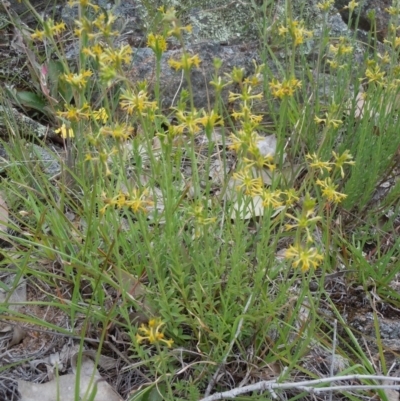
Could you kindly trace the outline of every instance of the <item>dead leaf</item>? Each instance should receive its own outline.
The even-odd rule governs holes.
[[[9,218],[9,214],[7,205],[4,199],[4,195],[1,191],[0,194],[0,239],[6,240],[7,236],[2,234],[7,232],[7,226]]]
[[[379,103],[371,107],[367,99],[365,99],[365,93],[361,85],[356,96],[355,103],[354,117],[357,119],[361,119],[365,116],[366,118],[370,119],[374,122],[378,119],[380,114],[383,113],[385,116],[389,114],[393,111],[400,109],[400,95],[393,96],[393,94],[387,93],[387,96],[382,96]],[[351,107],[349,107],[346,113],[350,114]],[[384,110],[382,106],[386,106]]]
[[[225,171],[224,166],[224,164],[222,160],[217,159],[213,161],[212,160],[209,171],[209,177],[214,184],[217,184],[222,185],[224,182],[225,178],[228,174],[228,167],[226,166],[227,171]]]
[[[2,287],[0,289],[0,304],[4,304],[11,303],[7,307],[8,310],[17,311],[22,307],[24,302],[26,302],[26,280],[21,276],[16,284],[15,281],[17,278],[17,274],[10,274],[4,278]]]
[[[23,341],[27,334],[26,330],[22,327],[18,325],[15,325],[13,328],[13,333],[12,338],[10,342],[7,347],[7,348],[11,348],[13,346],[18,344]]]
[[[58,399],[61,401],[75,401],[75,397],[76,375],[79,371],[79,395],[81,400],[90,399],[94,401],[122,401],[122,399],[106,381],[101,376],[95,367],[94,362],[89,358],[83,356],[80,369],[77,369],[75,363],[75,373],[60,376],[49,382],[42,384],[38,384],[21,380],[17,380],[18,386],[18,390],[21,395],[21,401],[53,401]],[[96,394],[93,399],[90,397],[96,389]]]
[[[274,135],[268,135],[257,141],[257,148],[259,149],[260,153],[263,157],[271,156],[271,157],[275,156],[277,147],[277,137]]]
[[[361,90],[357,93],[356,98],[356,106],[354,114],[354,117],[358,119],[363,117],[364,113],[365,100],[364,99],[362,90]]]

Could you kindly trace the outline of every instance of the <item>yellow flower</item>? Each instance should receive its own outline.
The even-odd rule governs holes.
[[[322,195],[329,201],[335,203],[339,203],[348,196],[345,194],[340,193],[336,191],[337,185],[333,185],[331,178],[327,178],[323,181],[321,180],[317,180],[316,183],[321,187],[322,191]]]
[[[282,192],[274,190],[276,191],[274,191],[268,188],[263,188],[257,193],[261,196],[262,200],[262,205],[267,208],[271,207],[275,209],[283,205],[283,204],[280,197]]]
[[[353,49],[353,46],[349,45],[348,42],[348,38],[342,37],[339,38],[339,43],[340,44],[336,45],[331,44],[329,47],[329,50],[333,55],[340,56],[352,53]]]
[[[241,103],[240,108],[241,106],[241,111],[233,111],[230,116],[236,120],[240,119],[243,121],[249,121],[254,124],[253,129],[261,123],[263,119],[263,115],[256,115],[252,114],[251,110],[248,105]]]
[[[228,147],[230,150],[234,150],[237,153],[244,151],[250,148],[254,149],[257,145],[257,143],[263,138],[256,133],[258,132],[252,131],[239,130],[236,134],[231,134],[229,138],[231,142]]]
[[[86,103],[81,109],[77,108],[73,106],[67,105],[65,105],[65,107],[66,111],[57,111],[57,115],[67,119],[68,121],[72,121],[76,122],[82,119],[86,119],[90,117],[90,106]]]
[[[210,84],[214,86],[214,87],[217,92],[221,92],[223,88],[231,84],[230,83],[229,81],[223,81],[221,77],[219,76],[210,81]]]
[[[62,124],[62,126],[53,132],[57,133],[61,134],[60,135],[63,139],[72,138],[75,136],[74,133],[74,131],[70,128],[67,129],[65,124]]]
[[[248,101],[256,99],[261,99],[263,98],[263,94],[261,92],[257,94],[252,94],[252,87],[249,85],[245,85],[243,88],[242,93],[237,93],[229,92],[229,102],[234,102],[232,101],[240,100],[246,107]]]
[[[140,115],[146,116],[149,111],[155,111],[157,108],[157,101],[149,101],[147,92],[145,90],[141,90],[136,93],[129,89],[127,90],[123,89],[120,98],[120,105],[122,109],[127,111],[127,113],[131,115],[135,112]]]
[[[106,209],[111,206],[115,206],[120,209],[126,207],[130,208],[134,213],[141,212],[147,213],[146,207],[154,204],[148,197],[148,192],[146,189],[141,191],[135,188],[129,195],[120,191],[117,195],[110,199],[103,195],[103,201],[105,205],[102,209],[102,214],[104,214]],[[106,159],[111,155],[103,151],[103,153],[100,153],[100,160],[104,163],[106,163]]]
[[[248,148],[248,144],[246,136],[243,130],[239,130],[237,134],[230,134],[229,138],[231,142],[228,146],[229,149],[234,151],[238,153],[247,149]]]
[[[240,184],[236,185],[238,190],[244,189],[244,193],[247,195],[253,195],[257,194],[261,191],[263,186],[263,182],[260,177],[254,178],[250,170],[246,169],[239,172],[233,174],[233,179],[240,181]]]
[[[298,228],[301,232],[305,231],[307,238],[307,242],[312,242],[313,240],[310,229],[314,227],[316,222],[322,219],[320,218],[322,217],[318,216],[310,218],[307,214],[303,212],[302,214],[296,217],[292,215],[287,213],[286,216],[295,221],[297,223],[291,224],[286,224],[285,227],[286,230],[291,230],[294,228]]]
[[[85,156],[84,162],[85,161],[93,161],[98,159],[96,158],[95,158],[89,153],[88,152]]]
[[[161,54],[167,50],[167,45],[165,37],[161,35],[150,33],[148,36],[147,41],[147,46],[151,48],[154,52],[156,54]]]
[[[83,33],[85,33],[89,35],[93,35],[94,28],[93,21],[89,19],[84,16],[82,16],[79,20],[75,20],[74,23],[76,26],[74,30],[74,34],[78,37],[81,37]]]
[[[355,10],[354,9],[360,4],[354,0],[351,0],[345,8],[348,8],[351,12]]]
[[[379,65],[373,64],[368,67],[365,73],[366,79],[368,79],[368,83],[376,82],[378,84],[383,84],[385,75],[385,72],[380,70],[380,69]]]
[[[234,66],[230,74],[226,74],[227,76],[231,78],[231,80],[235,83],[241,84],[243,80],[244,76],[244,68],[242,67],[238,67]]]
[[[334,0],[325,0],[325,1],[318,3],[317,2],[317,6],[321,11],[325,12],[329,11],[333,4],[334,4]]]
[[[289,78],[291,79],[286,79],[280,83],[277,79],[273,79],[269,84],[270,89],[272,94],[275,98],[279,98],[282,99],[287,97],[291,97],[295,94],[296,89],[301,87],[301,81],[298,80],[294,78]]]
[[[43,41],[46,36],[46,35],[45,31],[37,29],[31,34],[31,38],[34,40],[36,39],[40,41]]]
[[[386,12],[393,16],[399,16],[400,14],[400,7],[398,6],[396,7],[392,6],[388,8],[385,8],[385,12]]]
[[[282,36],[289,34],[293,41],[295,47],[303,43],[305,39],[309,39],[313,36],[313,32],[304,28],[304,21],[298,21],[287,19],[286,27],[281,25],[278,29],[279,35]]]
[[[182,69],[186,71],[189,71],[193,66],[198,68],[200,64],[201,61],[198,55],[193,55],[195,56],[190,57],[188,53],[184,52],[182,55],[180,60],[169,59],[167,63],[171,66],[170,67],[176,70]]]
[[[294,45],[296,46],[303,43],[306,38],[308,39],[312,38],[313,34],[313,32],[309,30],[307,30],[303,27],[300,27],[296,29],[293,29],[293,32],[292,36],[294,37]]]
[[[166,340],[164,334],[160,331],[161,327],[165,324],[159,318],[154,318],[149,321],[147,326],[143,324],[139,327],[138,332],[136,339],[139,345],[142,341],[147,341],[151,344],[164,343],[169,348],[171,348],[173,344],[173,339]]]
[[[315,116],[314,119],[314,121],[318,124],[326,123],[327,119],[326,118],[324,119],[325,118],[320,118],[317,116]]]
[[[268,168],[271,172],[275,170],[276,169],[276,165],[274,162],[274,157],[270,155],[263,156],[260,152],[258,147],[257,146],[254,150],[252,147],[249,147],[248,152],[252,154],[254,158],[255,159],[243,158],[243,160],[247,166],[248,167],[254,166],[260,169],[264,168],[264,167]]]
[[[286,206],[290,206],[299,201],[299,198],[297,193],[295,189],[293,188],[291,188],[287,190],[282,192],[282,195],[286,198],[284,201],[284,202]]]
[[[253,60],[254,68],[254,72],[251,76],[244,79],[244,83],[253,87],[257,86],[262,83],[264,82],[264,76],[263,72],[265,68],[265,64],[262,64],[258,65],[255,60]]]
[[[193,111],[188,112],[184,112],[180,110],[177,110],[175,115],[180,123],[176,128],[182,132],[187,130],[189,134],[193,135],[200,132],[202,123],[203,123],[203,118],[199,117],[199,115],[196,109],[191,110]]]
[[[278,27],[278,32],[279,36],[285,36],[289,31],[290,30],[286,27],[282,25]]]
[[[164,16],[164,21],[169,21],[172,28],[167,32],[167,36],[175,36],[173,37],[179,38],[182,36],[182,32],[187,31],[185,32],[192,33],[192,27],[191,25],[185,26],[182,27],[179,22],[175,15],[175,11],[173,8],[172,11],[171,16],[166,18],[167,14],[166,12]]]
[[[62,75],[63,79],[67,82],[76,87],[79,89],[81,89],[85,87],[87,83],[89,77],[91,77],[93,73],[89,70],[84,70],[78,74],[68,73]]]
[[[107,39],[113,36],[117,36],[119,35],[119,31],[113,30],[114,24],[117,18],[115,15],[108,11],[107,13],[99,13],[96,18],[93,22],[93,24],[99,31],[103,37]],[[88,38],[93,39],[97,36],[99,36],[99,34],[90,35],[89,33]]]
[[[43,22],[43,30],[36,29],[32,35],[31,33],[31,38],[33,39],[37,39],[41,41],[43,41],[46,37],[51,39],[54,35],[58,35],[63,32],[66,28],[65,22],[61,22],[55,25],[53,19],[47,19],[47,20]]]
[[[330,167],[331,163],[321,161],[316,154],[316,153],[311,154],[307,154],[306,157],[307,160],[309,160],[309,166],[314,169],[319,169],[321,174],[325,173],[324,172],[324,169],[329,172],[332,168]]]
[[[340,67],[338,62],[335,60],[327,60],[327,62],[333,70],[334,69],[338,69]]]
[[[341,120],[334,119],[329,116],[328,113],[325,113],[325,118],[320,118],[317,116],[314,117],[314,121],[318,124],[320,124],[324,123],[329,127],[338,128],[342,123],[343,125],[343,121]]]
[[[211,130],[214,126],[218,125],[222,126],[224,125],[224,121],[222,119],[220,115],[219,115],[213,110],[209,113],[203,110],[203,117],[201,117],[201,122],[204,127],[209,130]]]
[[[132,49],[129,45],[125,45],[120,47],[120,49],[108,48],[104,49],[102,53],[100,54],[99,59],[101,66],[111,66],[117,70],[121,69],[123,64],[129,64],[131,61]]]
[[[194,218],[195,232],[195,237],[198,238],[204,234],[206,233],[206,226],[207,226],[216,222],[217,218],[215,217],[205,217],[204,206],[200,203],[196,203],[189,212],[189,215],[193,217]]]
[[[64,22],[60,22],[52,27],[52,32],[57,35],[58,35],[66,29],[66,26]]]
[[[318,252],[316,248],[312,247],[303,247],[298,244],[294,246],[290,246],[285,253],[285,258],[289,259],[293,259],[292,266],[296,268],[300,267],[303,272],[307,271],[311,268],[317,269],[321,263],[324,259],[323,255]]]
[[[107,122],[108,118],[108,114],[105,108],[103,107],[96,111],[93,111],[93,118],[97,121],[101,120],[104,125]]]
[[[129,207],[134,213],[141,212],[147,213],[147,206],[152,206],[153,202],[149,199],[148,195],[148,191],[146,189],[144,190],[134,189],[125,203],[125,206]]]
[[[112,127],[108,126],[104,126],[100,129],[100,133],[103,135],[112,137],[118,141],[121,140],[126,140],[130,138],[133,134],[134,130],[131,126],[124,124],[116,124]]]
[[[344,178],[344,173],[343,166],[346,164],[351,165],[355,165],[355,161],[352,160],[352,156],[347,149],[342,155],[335,154],[337,153],[333,151],[332,152],[332,153],[335,159],[335,163],[334,164],[337,169],[340,169],[341,173],[341,177]]]

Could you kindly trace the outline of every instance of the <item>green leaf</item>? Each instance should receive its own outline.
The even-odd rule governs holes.
[[[151,391],[148,393],[147,400],[145,401],[164,401],[162,400],[166,399],[166,388],[165,384],[160,384],[160,385],[153,387]]]
[[[65,73],[65,71],[63,63],[59,61],[50,61],[48,65],[48,72],[49,76],[48,80],[50,89],[50,95],[57,100],[62,99],[68,104],[71,100],[73,96],[73,93],[70,85],[65,82],[64,80],[60,79],[60,75]]]
[[[15,95],[16,98],[20,105],[25,107],[32,108],[41,112],[44,114],[47,114],[45,108],[47,104],[45,100],[37,94],[33,92],[27,91],[17,91]]]

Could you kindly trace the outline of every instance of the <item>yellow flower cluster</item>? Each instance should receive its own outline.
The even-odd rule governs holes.
[[[294,246],[290,246],[285,253],[285,258],[293,260],[292,266],[296,268],[300,268],[303,272],[307,271],[311,268],[316,269],[323,262],[324,258],[322,254],[314,247],[301,246],[299,243]]]
[[[154,318],[149,321],[147,325],[142,324],[138,330],[138,334],[136,334],[136,339],[139,344],[145,341],[149,342],[151,344],[155,344],[164,343],[170,349],[174,343],[172,339],[166,340],[163,332],[161,332],[161,327],[165,324],[160,319]]]
[[[286,22],[286,25],[281,25],[278,30],[280,36],[285,36],[289,35],[292,39],[295,47],[305,42],[304,41],[313,37],[313,32],[304,28],[304,21],[300,21],[288,19]]]
[[[98,6],[90,4],[97,14],[95,19],[90,19],[83,15],[79,20],[74,21],[76,27],[75,28],[74,32],[76,36],[81,37],[84,35],[87,35],[88,39],[93,41],[94,40],[103,38],[108,39],[119,35],[119,32],[113,29],[117,17],[110,12],[107,13],[107,16],[102,12]]]
[[[147,91],[144,89],[140,89],[137,91],[130,89],[122,89],[122,93],[120,96],[120,105],[122,109],[126,111],[129,115],[136,114],[140,116],[147,116],[154,113],[157,109],[157,102],[149,100]]]
[[[65,111],[57,111],[57,115],[71,122],[77,122],[83,119],[87,119],[89,118],[91,114],[91,110],[90,106],[86,103],[80,108],[71,105],[65,104],[64,109],[65,107]]]
[[[66,28],[66,26],[64,22],[62,22],[55,24],[53,19],[48,19],[45,21],[43,21],[42,25],[44,29],[42,30],[36,29],[31,35],[31,39],[36,40],[42,41],[46,38],[50,39],[61,34]]]
[[[400,14],[400,7],[399,5],[397,6],[391,6],[387,8],[385,8],[385,12],[386,12],[393,16],[399,16]]]
[[[60,134],[60,136],[64,139],[72,138],[74,137],[74,133],[73,129],[69,128],[67,128],[65,122],[60,128],[55,130],[54,132]]]
[[[335,203],[339,203],[344,199],[348,196],[347,195],[336,191],[337,185],[334,185],[331,178],[329,177],[324,180],[323,181],[318,179],[316,182],[317,186],[318,184],[322,190],[322,194],[327,201],[330,202]]]
[[[371,60],[367,62],[367,68],[365,74],[365,78],[368,82],[369,84],[374,83],[378,84],[379,85],[385,85],[385,77],[386,73],[383,71],[381,71],[380,66],[376,64],[375,60]]]
[[[305,272],[312,268],[317,268],[323,261],[323,256],[313,244],[314,240],[312,234],[316,227],[316,225],[322,218],[318,216],[314,216],[315,212],[316,201],[307,194],[304,199],[303,204],[302,211],[295,216],[286,212],[286,217],[294,221],[294,223],[285,225],[286,230],[291,230],[296,227],[298,233],[295,245],[288,248],[285,253],[285,258],[292,260],[292,266],[300,269]]]
[[[302,271],[306,271],[312,268],[317,268],[322,262],[324,258],[314,245],[313,231],[315,230],[316,226],[322,219],[320,216],[315,216],[315,211],[316,201],[307,194],[303,202],[303,208],[302,212],[295,215],[288,213],[285,214],[292,222],[285,225],[286,230],[296,229],[298,234],[295,245],[289,247],[285,253],[285,258],[292,260],[292,266],[301,268]],[[338,185],[333,182],[333,177],[340,173],[341,178],[344,178],[344,172],[343,168],[345,164],[351,165],[355,164],[350,153],[347,150],[340,155],[333,151],[333,162],[321,161],[315,153],[306,155],[306,159],[311,171],[315,171],[322,175],[332,174],[332,176],[315,180],[316,184],[322,196],[328,203],[337,204],[346,198],[347,195],[336,191]]]
[[[198,68],[200,64],[201,61],[198,55],[190,56],[187,52],[183,52],[182,56],[181,56],[180,60],[170,59],[168,61],[168,65],[169,63],[170,67],[176,70],[183,69],[184,71],[188,71],[193,67],[194,67]]]
[[[147,214],[147,207],[152,206],[153,202],[149,197],[148,190],[144,189],[145,190],[134,189],[131,193],[127,194],[121,191],[114,197],[110,199],[103,195],[103,202],[106,204],[99,210],[100,214],[104,214],[109,207],[115,207],[121,209],[126,207],[131,209],[135,213],[142,212]]]
[[[153,50],[155,54],[160,54],[166,51],[167,49],[167,44],[165,36],[163,35],[155,34],[151,33],[148,35],[147,46]]]
[[[343,8],[345,9],[349,9],[351,13],[352,12],[353,12],[356,7],[358,7],[359,3],[354,0],[351,0],[348,4],[348,5]]]
[[[260,125],[262,121],[262,116],[253,114],[252,109],[253,101],[263,99],[262,91],[256,91],[255,87],[263,83],[260,77],[261,72],[264,67],[255,65],[255,73],[249,77],[244,78],[244,69],[234,68],[229,76],[232,82],[238,83],[242,90],[238,93],[229,92],[229,102],[240,101],[239,110],[234,110],[231,114],[232,118],[239,124],[235,132],[230,135],[230,141],[229,148],[237,153],[240,167],[232,176],[237,182],[236,188],[245,195],[253,198],[258,197],[261,199],[263,207],[275,209],[281,207],[287,202],[292,202],[295,195],[292,193],[286,195],[286,191],[273,190],[265,187],[262,177],[262,172],[266,167],[271,174],[276,168],[273,155],[269,154],[263,154],[260,149],[259,144],[265,138],[257,133],[257,129]]]
[[[349,44],[349,38],[345,37],[339,37],[339,39],[335,41],[335,43],[330,44],[329,48],[329,52],[331,57],[327,62],[332,69],[343,69],[349,65],[348,60],[346,56],[352,53],[355,48]]]
[[[321,11],[326,12],[330,10],[334,3],[334,0],[325,0],[325,1],[318,3],[317,2],[317,6]]]
[[[229,102],[233,102],[237,100],[241,101],[241,102],[244,107],[248,106],[250,100],[261,99],[263,98],[263,94],[261,92],[256,94],[253,94],[252,92],[254,88],[250,85],[246,84],[248,85],[245,85],[241,93],[237,93],[229,92]]]
[[[213,110],[211,112],[207,112],[203,109],[199,111],[194,108],[190,111],[185,111],[180,108],[176,108],[174,115],[178,121],[178,124],[174,125],[170,125],[168,129],[168,135],[172,138],[179,135],[186,134],[194,135],[197,134],[203,130],[203,127],[207,132],[211,132],[214,126],[223,126],[224,123],[220,115]]]
[[[75,136],[72,128],[67,129],[65,121],[69,126],[74,123],[91,118],[95,121],[102,121],[104,125],[108,121],[108,116],[107,112],[103,107],[98,110],[92,110],[89,104],[85,103],[83,107],[79,108],[69,105],[65,105],[65,111],[57,111],[57,115],[64,121],[61,127],[55,131],[55,132],[60,134],[62,138],[71,138]]]
[[[216,222],[216,217],[205,217],[207,216],[207,212],[204,207],[201,203],[195,203],[194,205],[189,212],[189,216],[193,217],[195,228],[195,237],[199,239],[200,236],[205,234],[205,228],[210,225]]]
[[[117,123],[111,126],[104,126],[100,128],[100,134],[114,138],[117,141],[124,141],[128,139],[133,135],[134,131],[133,127],[129,125]]]
[[[62,76],[62,78],[72,86],[77,88],[78,89],[82,89],[87,85],[88,79],[92,76],[93,72],[89,70],[85,70],[78,73],[67,73]]]
[[[128,45],[121,45],[120,49],[116,48],[105,48],[103,52],[100,54],[99,59],[100,65],[109,67],[120,70],[123,64],[127,65],[131,63],[132,55],[132,48]]]
[[[333,167],[332,177],[334,177],[338,174],[335,173],[340,173],[341,178],[343,179],[345,175],[344,170],[344,165],[350,165],[352,166],[356,164],[352,159],[352,155],[347,150],[340,155],[333,151],[332,153],[334,160],[333,162],[329,162],[320,160],[314,152],[311,156],[309,153],[306,157],[309,167],[313,170],[318,170],[321,175],[326,172],[330,173]],[[327,201],[334,203],[339,203],[347,196],[336,191],[337,185],[333,184],[331,176],[322,180],[317,179],[316,183],[322,190],[322,194]]]
[[[270,82],[269,85],[272,94],[275,98],[279,98],[282,99],[288,97],[292,97],[297,89],[301,87],[301,81],[295,78],[292,78],[288,79],[283,80],[285,81],[279,82],[279,81],[275,79]]]
[[[332,128],[338,128],[341,124],[342,126],[343,121],[341,120],[336,119],[332,118],[330,114],[326,113],[325,114],[325,118],[320,118],[317,116],[314,117],[314,121],[318,124],[325,124],[327,127]]]

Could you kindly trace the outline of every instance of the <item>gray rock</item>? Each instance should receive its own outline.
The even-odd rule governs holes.
[[[251,46],[238,45],[234,46],[224,46],[220,44],[211,42],[196,44],[190,47],[190,54],[198,54],[201,60],[200,68],[193,68],[190,73],[191,84],[193,89],[194,105],[198,108],[204,108],[208,109],[209,104],[213,105],[215,101],[215,92],[213,87],[210,82],[215,72],[213,62],[214,58],[219,58],[224,62],[218,75],[223,76],[225,72],[230,73],[234,67],[244,68],[245,76],[250,74],[254,68],[252,60],[259,60],[259,56],[256,48]],[[168,108],[172,106],[176,106],[176,102],[179,98],[179,94],[183,88],[188,89],[187,82],[183,75],[181,70],[176,71],[169,66],[168,62],[169,58],[180,59],[182,52],[181,48],[176,50],[170,50],[164,53],[161,62],[161,74],[160,81],[161,85],[162,103],[163,108]],[[152,85],[154,85],[155,77],[155,56],[151,49],[143,48],[134,50],[134,63],[128,74],[129,79],[136,82],[142,80],[146,80]],[[226,104],[228,96],[228,89],[222,91],[222,97]],[[232,87],[228,88],[232,91]]]
[[[41,164],[41,169],[42,167],[44,173],[51,177],[55,176],[61,172],[61,167],[59,162],[53,154],[46,149],[42,147],[32,143],[33,144],[28,144],[30,147],[30,153],[29,155],[31,160]]]
[[[359,1],[359,6],[354,10],[351,24],[354,24],[359,13],[360,16],[358,28],[367,31],[371,30],[373,25],[371,22],[370,15],[373,14],[375,18],[378,39],[381,41],[387,37],[390,18],[390,15],[384,10],[395,4],[392,0],[366,0],[362,1]],[[349,0],[335,0],[335,5],[346,22],[349,20],[349,10],[344,7],[348,5]]]
[[[29,7],[27,7],[24,3],[17,0],[5,0],[4,3],[0,2],[0,13],[4,11],[5,6],[10,10],[18,15],[25,23],[29,23],[35,21],[36,19],[34,14]],[[35,11],[42,15],[43,13],[47,13],[52,14],[54,10],[59,8],[61,5],[65,4],[66,0],[49,0],[45,1],[41,0],[30,0],[30,4],[34,7]]]
[[[41,139],[50,138],[60,142],[60,137],[56,134],[52,130],[27,116],[20,112],[16,109],[11,107],[5,107],[0,105],[0,137],[7,137],[10,133],[14,135],[17,134],[26,138],[34,138]]]

